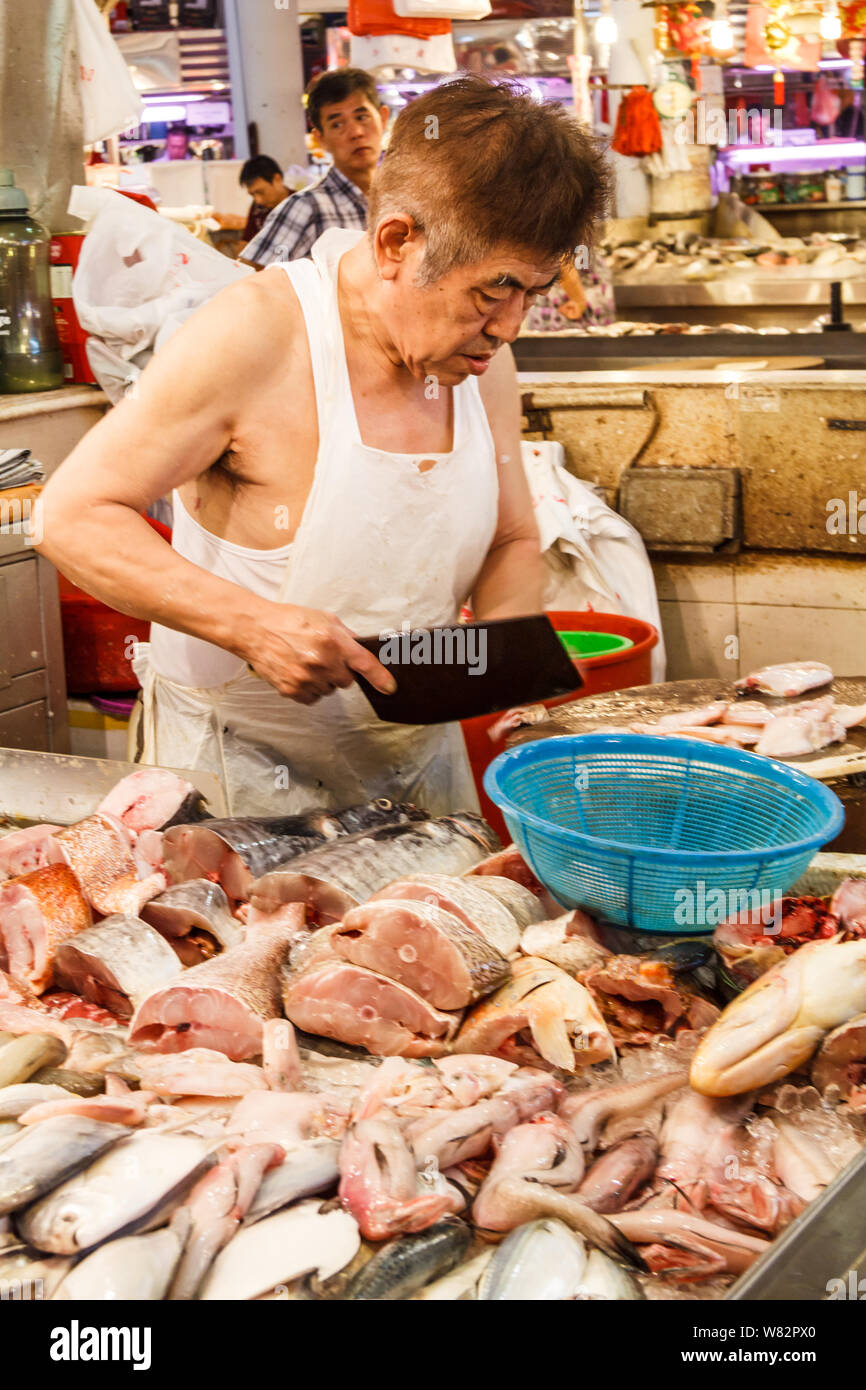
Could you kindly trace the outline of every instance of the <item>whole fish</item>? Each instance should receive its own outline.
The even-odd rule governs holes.
[[[99,925],[78,933],[74,939],[61,944],[55,957],[54,975],[56,987],[74,992],[109,1010],[119,1018],[130,1019],[137,1003],[153,991],[179,974],[178,961],[172,949],[156,929],[137,917],[124,914],[116,914],[105,918]]]
[[[808,942],[764,974],[733,1000],[705,1033],[692,1060],[689,1079],[693,1088],[708,1096],[727,1096],[739,1094],[780,1079],[808,1061],[829,1032],[866,1010],[866,940],[843,941],[837,938]]]
[[[72,1094],[82,1097],[90,1097],[103,1093],[105,1088],[105,1074],[98,1072],[86,1072],[70,1070],[59,1067],[51,1067],[45,1066],[34,1074],[32,1079],[35,1084],[61,1089],[67,1094]]]
[[[559,1220],[542,1218],[514,1228],[496,1249],[487,1265],[479,1285],[477,1295],[478,1301],[561,1301],[575,1298],[581,1289],[587,1265],[587,1250],[583,1238]]]
[[[262,1024],[282,1014],[280,969],[294,936],[304,923],[299,911],[297,928],[285,926],[257,927],[242,942],[219,956],[176,975],[175,979],[151,992],[139,1004],[130,1024],[129,1044],[157,1052],[175,1052],[200,1047],[222,1052],[236,1063],[262,1053]]]
[[[223,950],[240,943],[243,938],[243,930],[237,918],[230,912],[228,898],[220,885],[206,878],[188,880],[171,887],[151,900],[142,910],[142,919],[168,938],[184,937],[194,928],[212,935]]]
[[[48,1101],[73,1099],[72,1093],[57,1085],[47,1085],[30,1082],[11,1085],[0,1089],[0,1121],[8,1119],[16,1119],[29,1108]]]
[[[313,1138],[286,1152],[283,1162],[266,1173],[244,1218],[244,1225],[251,1225],[302,1198],[325,1192],[336,1185],[339,1176],[338,1159],[340,1146],[337,1141],[326,1138]]]
[[[46,1066],[56,1066],[64,1061],[68,1051],[60,1038],[48,1033],[43,1034],[31,1032],[11,1039],[0,1047],[0,1089],[26,1081]]]
[[[446,1274],[458,1264],[467,1251],[472,1239],[471,1227],[458,1218],[448,1218],[416,1234],[404,1235],[383,1245],[357,1275],[343,1295],[345,1301],[391,1301],[409,1298],[434,1279]]]
[[[153,1232],[110,1240],[78,1262],[62,1281],[52,1297],[59,1301],[149,1301],[162,1300],[165,1296],[181,1253],[181,1241],[172,1229],[164,1228]]]
[[[17,1301],[41,1301],[52,1298],[56,1289],[71,1267],[73,1261],[64,1257],[42,1257],[25,1243],[10,1235],[4,1239],[0,1235],[0,1300],[13,1298]]]
[[[320,1213],[318,1201],[305,1202],[242,1229],[218,1255],[212,1266],[199,1295],[202,1301],[247,1300],[315,1271],[321,1279],[327,1279],[348,1264],[358,1251],[361,1240],[356,1223],[349,1213],[335,1209]]]
[[[78,1116],[59,1116],[25,1129],[0,1154],[0,1215],[17,1210],[31,1203],[59,1186],[89,1164],[128,1133],[125,1127]]]
[[[403,825],[387,825],[366,834],[343,837],[273,869],[254,882],[249,894],[254,907],[270,913],[286,902],[303,902],[309,909],[309,919],[323,926],[339,920],[348,909],[368,900],[373,894],[390,883],[409,874],[431,872],[457,875],[472,867],[484,853],[484,821],[465,815]],[[488,830],[485,838],[490,839],[494,833]]]
[[[54,955],[59,944],[92,924],[90,909],[74,872],[66,863],[54,863],[0,884],[0,966],[25,983],[39,995],[51,984]]]
[[[458,1011],[491,992],[511,976],[507,959],[474,930],[452,914],[428,902],[378,898],[349,911],[331,932],[330,943],[337,955],[402,983],[438,1008]]]
[[[488,1247],[458,1266],[454,1270],[430,1283],[412,1296],[412,1301],[467,1301],[476,1299],[479,1282],[494,1252],[492,1247]]]
[[[73,871],[84,897],[93,909],[102,914],[125,913],[137,914],[145,902],[165,887],[164,875],[159,871],[140,881],[132,852],[130,834],[123,823],[112,816],[99,812],[57,833],[56,839],[69,866]]]
[[[78,1254],[106,1240],[158,1225],[182,1199],[210,1162],[210,1145],[204,1140],[187,1135],[146,1130],[129,1135],[124,1128],[124,1139],[84,1170],[34,1203],[18,1219],[19,1233],[37,1250],[59,1254]],[[27,1133],[37,1136],[49,1121]]]
[[[247,899],[251,882],[273,868],[336,838],[371,830],[377,826],[403,823],[426,818],[424,813],[411,806],[383,800],[334,812],[317,810],[281,817],[212,819],[203,824],[174,826],[165,833],[163,847],[165,868],[171,882],[175,884],[202,877],[216,879],[232,899]]]
[[[488,895],[471,879],[432,873],[417,875],[388,885],[370,898],[371,903],[383,899],[425,902],[451,914],[485,939],[489,945],[508,958],[516,952],[520,943],[520,927],[512,909]]]
[[[578,1297],[582,1299],[613,1301],[646,1301],[646,1294],[636,1278],[625,1268],[600,1250],[591,1249],[582,1278]]]

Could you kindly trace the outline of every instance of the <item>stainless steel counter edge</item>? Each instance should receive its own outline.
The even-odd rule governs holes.
[[[100,388],[90,385],[62,387],[51,391],[0,395],[0,421],[19,419],[66,410],[86,408],[103,408],[109,405],[108,398]]]
[[[669,385],[698,386],[750,383],[755,385],[823,390],[844,388],[866,390],[866,369],[810,369],[779,371],[768,371],[725,366],[711,369],[660,369],[648,367],[606,371],[585,371],[581,370],[542,372],[527,371],[518,373],[518,384],[525,390],[553,387],[578,392],[585,387],[614,386],[633,387],[637,384],[657,388]]]

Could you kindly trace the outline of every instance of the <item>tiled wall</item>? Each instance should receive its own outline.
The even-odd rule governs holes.
[[[766,554],[746,553],[725,559],[653,560],[668,660],[668,680],[714,675],[730,679],[768,663],[797,657],[827,661],[837,675],[866,675],[866,566],[862,560],[811,554]]]

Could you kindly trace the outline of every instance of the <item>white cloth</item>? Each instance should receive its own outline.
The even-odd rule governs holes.
[[[496,529],[498,490],[494,445],[476,378],[453,388],[453,442],[449,454],[399,455],[368,447],[361,439],[350,385],[336,292],[339,258],[365,234],[332,228],[317,241],[311,260],[297,260],[262,273],[289,275],[303,310],[310,345],[319,425],[319,446],[312,487],[291,551],[278,598],[285,602],[333,611],[359,636],[375,636],[386,630],[453,622],[478,577]],[[143,687],[141,761],[214,771],[223,779],[231,815],[348,804],[385,795],[413,800],[435,813],[478,804],[459,725],[416,727],[379,722],[358,686],[334,693],[308,708],[286,699],[245,670],[211,689],[186,684],[154,669],[143,647],[134,667]],[[438,457],[434,467],[420,472],[417,463]]]
[[[635,528],[611,508],[588,486],[565,469],[563,445],[556,441],[522,442],[522,456],[550,578],[544,602],[546,610],[594,610],[643,619],[655,625],[660,637],[651,657],[652,682],[659,683],[665,680],[666,658],[654,577],[644,544]]]

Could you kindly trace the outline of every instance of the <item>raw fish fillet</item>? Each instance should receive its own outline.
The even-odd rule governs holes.
[[[835,742],[844,741],[847,735],[846,726],[833,716],[825,716],[817,712],[804,711],[800,713],[780,714],[765,727],[756,745],[756,751],[768,757],[789,758],[817,751]]]
[[[843,928],[850,932],[866,935],[866,880],[849,878],[843,881],[834,893],[830,906],[831,913],[838,917]]]
[[[510,975],[507,959],[477,932],[449,912],[429,902],[381,899],[351,910],[331,933],[331,943],[337,954],[354,963],[376,971],[414,990],[438,1009],[461,1009],[499,987]]]
[[[740,690],[758,689],[767,694],[779,697],[794,697],[807,690],[829,684],[833,679],[833,672],[825,663],[805,661],[779,664],[762,668],[735,682],[735,687]]]
[[[720,720],[727,710],[729,702],[720,700],[698,708],[674,712],[660,717],[655,723],[645,723],[633,724],[631,727],[634,732],[644,733],[649,732],[668,732],[714,724]]]
[[[514,911],[483,886],[484,881],[477,884],[469,878],[437,874],[424,874],[389,884],[370,899],[371,903],[381,899],[402,900],[429,903],[456,917],[466,926],[479,934],[493,947],[508,957],[517,950],[520,940],[520,927]],[[526,895],[533,907],[527,910],[521,897],[520,904],[526,914],[535,910],[538,902],[529,891],[510,881],[497,878],[488,881],[497,884],[505,884],[517,894]]]
[[[292,941],[304,923],[300,910],[296,927],[256,927],[241,944],[204,963],[190,968],[171,982],[149,994],[138,1007],[130,1025],[129,1044],[152,1052],[168,1053],[181,1052],[191,1048],[204,1048],[221,1052],[234,1061],[243,1061],[262,1052],[263,1023],[281,1014],[280,970]]]
[[[52,863],[63,862],[63,855],[53,836],[61,827],[48,824],[40,824],[11,832],[0,839],[0,879],[21,876]]]
[[[46,866],[22,877],[8,880],[0,886],[0,966],[27,984],[39,995],[51,984],[55,953],[61,943],[91,925],[91,913],[76,876],[66,863],[59,863]]]
[[[55,959],[54,978],[58,988],[72,991],[104,1007],[120,1018],[131,1018],[136,1003],[155,989],[175,977],[179,971],[178,960],[172,948],[156,930],[137,917],[118,914],[103,920],[99,925],[80,932],[70,941],[60,944]]]
[[[206,816],[204,799],[192,784],[171,771],[148,767],[135,772],[122,779],[100,803],[96,810],[119,819],[134,836],[148,830],[162,830],[175,823],[199,820]]]
[[[298,973],[291,972],[285,978],[283,1000],[286,1017],[303,1031],[364,1047],[375,1055],[416,1057],[441,1055],[457,1027],[459,1016],[439,1011],[404,985],[343,960],[326,960]]]

